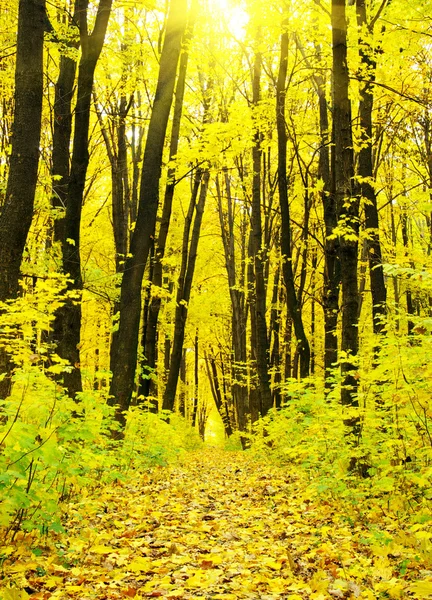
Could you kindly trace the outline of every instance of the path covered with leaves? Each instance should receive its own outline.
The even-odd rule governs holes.
[[[19,535],[15,542],[2,550],[4,578],[0,596],[6,600],[62,598],[93,599],[144,598],[269,599],[382,598],[432,598],[432,575],[421,551],[428,541],[403,528],[385,515],[369,511],[366,516],[340,513],[337,505],[313,496],[304,481],[294,472],[257,463],[243,453],[230,453],[212,449],[190,456],[183,464],[165,468],[159,467],[88,496],[77,498],[68,508],[64,521],[66,532],[46,541],[34,540],[30,552],[28,539]]]

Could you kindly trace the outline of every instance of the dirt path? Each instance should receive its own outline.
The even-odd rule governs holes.
[[[337,512],[334,506],[324,504],[309,496],[304,484],[284,470],[260,465],[252,461],[244,454],[208,450],[189,458],[187,464],[168,469],[156,468],[152,473],[138,476],[131,482],[104,489],[95,497],[85,497],[71,506],[66,521],[67,532],[47,547],[40,547],[29,557],[22,542],[22,556],[16,557],[8,572],[22,591],[21,596],[3,592],[5,600],[64,598],[92,599],[144,598],[269,599],[382,598],[428,598],[428,588],[424,587],[423,596],[406,580],[406,572],[400,565],[405,559],[394,545],[384,544],[380,552],[365,538],[371,530]],[[421,575],[423,587],[429,585],[426,572]]]

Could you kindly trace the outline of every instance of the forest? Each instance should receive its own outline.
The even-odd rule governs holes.
[[[8,600],[63,598],[219,598],[223,599],[432,598],[432,1],[421,0],[0,0],[0,599]]]

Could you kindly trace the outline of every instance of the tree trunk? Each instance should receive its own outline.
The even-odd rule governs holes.
[[[144,345],[144,358],[142,367],[143,375],[154,372],[156,365],[157,330],[161,303],[161,298],[158,288],[162,288],[163,282],[163,269],[162,262],[164,257],[169,228],[176,181],[176,168],[171,166],[168,170],[161,220],[155,253],[152,281],[153,292],[149,309],[147,330]],[[169,155],[171,161],[177,156],[179,139],[188,61],[189,56],[188,49],[193,33],[194,15],[190,14],[192,21],[189,25],[185,37],[184,43],[185,47],[180,58],[178,79],[176,85]],[[148,377],[141,379],[139,394],[146,398],[150,395],[156,396],[157,392],[155,381]]]
[[[276,93],[276,113],[278,144],[278,182],[281,217],[281,239],[282,269],[285,286],[288,311],[293,323],[295,335],[297,339],[300,362],[300,378],[308,377],[310,365],[310,349],[303,323],[300,305],[297,298],[294,282],[294,276],[292,264],[291,235],[291,229],[288,196],[287,167],[287,139],[285,117],[285,106],[288,52],[288,33],[284,32],[281,37],[281,51]]]
[[[196,427],[198,407],[199,397],[199,340],[198,329],[196,329],[195,337],[194,342],[194,393],[193,397],[192,420],[192,427]],[[201,438],[204,439],[204,432]]]
[[[333,72],[333,141],[334,147],[333,170],[333,185],[338,214],[339,240],[339,253],[341,270],[342,292],[341,370],[343,379],[342,383],[341,398],[342,405],[347,408],[358,407],[358,400],[357,396],[358,382],[356,359],[358,352],[358,308],[359,302],[357,274],[358,261],[359,199],[356,193],[354,181],[354,164],[351,113],[351,106],[349,96],[349,76],[347,62],[347,23],[345,9],[345,0],[332,0],[332,10],[331,14],[332,28]],[[349,417],[344,421],[353,442],[357,444],[360,434],[360,421],[358,416]]]
[[[5,200],[0,211],[0,301],[16,298],[19,292],[20,269],[24,250],[33,215],[34,202],[37,180],[41,126],[43,89],[43,40],[46,23],[46,13],[45,0],[20,0],[19,6],[15,77],[15,106],[9,174],[7,182]],[[6,377],[0,382],[0,399],[9,395],[11,384],[10,375],[12,367],[10,359],[4,348],[0,348],[0,373],[6,373]]]
[[[180,376],[179,374],[181,385],[181,390],[179,396],[179,412],[184,418],[186,413],[186,378],[187,374],[186,367],[186,350],[187,349],[183,348],[181,363],[180,368]]]
[[[359,53],[362,67],[366,81],[361,83],[360,92],[359,115],[361,131],[361,147],[358,158],[358,174],[360,178],[361,194],[364,200],[365,227],[367,235],[366,240],[368,256],[372,301],[373,330],[375,334],[382,334],[385,328],[386,302],[386,289],[382,261],[382,253],[379,232],[379,218],[376,193],[373,185],[374,179],[372,146],[373,126],[372,118],[374,97],[373,91],[376,69],[376,61],[373,49],[364,37],[365,32],[372,36],[373,30],[373,25],[368,27],[365,0],[357,0],[357,22],[359,34]]]
[[[214,401],[223,423],[226,437],[230,437],[233,432],[225,399],[221,385],[217,367],[216,358],[211,350],[209,355],[206,351],[205,354],[205,362],[211,390]]]
[[[244,291],[241,284],[238,280],[236,268],[235,235],[235,205],[232,198],[230,180],[228,172],[225,168],[224,173],[225,190],[227,203],[225,211],[222,200],[223,196],[218,176],[216,180],[216,187],[219,219],[221,231],[231,304],[232,356],[232,393],[238,419],[238,426],[240,431],[246,431],[247,425],[247,415],[249,411],[246,370],[247,356],[247,317]]]
[[[127,260],[121,286],[120,303],[120,315],[117,345],[112,354],[111,367],[113,374],[110,390],[109,404],[116,407],[115,417],[122,427],[125,425],[125,412],[129,407],[134,386],[141,310],[141,287],[145,268],[154,234],[159,198],[159,183],[161,172],[164,143],[173,96],[177,67],[181,49],[181,44],[186,22],[186,0],[172,0],[167,21],[165,37],[161,55],[157,88],[150,120],[145,148],[137,219],[131,241],[130,256]]]
[[[334,161],[334,150],[332,146],[332,167],[330,163],[330,133],[328,113],[328,104],[326,96],[326,81],[317,69],[311,69],[317,93],[319,106],[319,117],[320,139],[318,174],[323,183],[323,188],[321,194],[325,229],[324,248],[324,275],[323,298],[324,320],[324,370],[325,390],[326,394],[331,390],[333,378],[332,373],[338,359],[338,344],[337,327],[339,308],[340,264],[338,254],[338,241],[333,233],[337,225],[337,209],[331,174]],[[296,42],[302,53],[305,63],[309,66],[307,56],[297,37]],[[318,58],[322,50],[317,47]]]
[[[264,274],[265,249],[262,240],[261,197],[261,133],[256,122],[252,152],[253,173],[252,188],[252,204],[251,219],[252,225],[251,238],[252,242],[251,246],[254,269],[254,284],[255,300],[254,304],[255,314],[256,342],[256,362],[258,378],[260,413],[263,417],[272,407],[272,397],[270,387],[270,379],[268,370],[269,354],[267,339],[266,308],[266,290]],[[260,100],[260,84],[262,65],[261,53],[256,52],[253,71],[253,104],[256,108]]]
[[[54,115],[52,161],[52,206],[56,211],[54,225],[54,240],[61,243],[64,238],[64,213],[66,209],[70,170],[70,145],[72,133],[72,102],[74,93],[77,64],[76,60],[66,54],[61,54],[59,73],[55,88]],[[77,3],[75,3],[75,10],[71,20],[70,28],[75,27],[78,19]],[[78,49],[80,44],[78,27],[76,33],[77,39],[68,43],[71,48]]]
[[[269,347],[271,348],[270,361],[270,365],[273,372],[272,401],[276,408],[280,408],[281,404],[280,384],[282,380],[281,373],[280,333],[280,325],[281,313],[279,300],[280,292],[280,267],[278,264],[274,277],[271,306],[270,327],[270,335],[273,339],[273,344],[269,338]]]
[[[189,246],[189,226],[186,222],[182,250],[182,263],[178,286],[175,316],[175,326],[168,378],[163,400],[163,410],[174,410],[176,392],[184,341],[185,329],[195,266],[203,214],[207,195],[209,176],[209,171],[197,169],[192,197],[188,214],[188,218],[192,221],[192,215],[195,209],[195,218]],[[195,207],[195,200],[197,196],[200,185],[199,199]]]
[[[86,177],[89,161],[89,132],[91,100],[95,69],[103,46],[112,4],[112,0],[100,0],[92,34],[88,34],[88,0],[78,0],[76,12],[79,23],[82,53],[78,71],[77,101],[75,108],[75,119],[72,158],[66,198],[66,211],[64,219],[58,223],[58,231],[62,233],[63,271],[69,275],[68,291],[75,293],[73,299],[70,295],[63,306],[57,311],[54,325],[53,336],[59,356],[70,363],[72,371],[63,373],[63,381],[70,397],[77,399],[77,394],[82,391],[80,364],[81,322],[81,303],[82,281],[80,251],[80,227]]]

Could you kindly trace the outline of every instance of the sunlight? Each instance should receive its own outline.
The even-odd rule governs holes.
[[[245,29],[249,20],[249,16],[243,7],[238,4],[234,6],[231,0],[209,0],[209,5],[214,11],[220,15],[221,19],[224,23],[232,36],[237,39],[243,39],[245,36]]]

